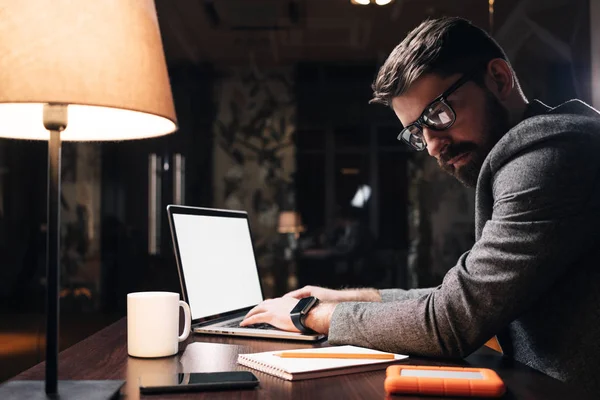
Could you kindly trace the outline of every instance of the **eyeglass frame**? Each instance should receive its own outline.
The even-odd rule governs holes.
[[[441,94],[431,101],[423,110],[417,120],[403,128],[397,136],[397,140],[401,141],[407,144],[408,146],[417,151],[424,151],[427,147],[427,143],[424,138],[422,140],[425,145],[422,149],[417,149],[407,140],[403,138],[403,133],[412,126],[417,126],[423,136],[423,125],[424,125],[433,130],[438,131],[448,130],[456,121],[456,112],[446,99],[462,86],[473,78],[473,73],[468,74],[465,74],[455,82]],[[453,117],[452,122],[447,126],[443,128],[436,128],[426,123],[424,119],[424,114],[437,102],[441,102],[445,105],[452,111]],[[413,134],[409,132],[411,136]]]

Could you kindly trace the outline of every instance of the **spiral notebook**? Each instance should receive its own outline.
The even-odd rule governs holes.
[[[291,381],[370,371],[384,369],[390,364],[408,357],[404,355],[395,354],[393,359],[346,359],[324,358],[282,358],[274,354],[282,352],[279,351],[246,354],[240,354],[237,361],[239,364]],[[297,352],[346,353],[375,354],[384,352],[365,348],[346,345],[348,346],[326,347],[327,348],[292,350]]]

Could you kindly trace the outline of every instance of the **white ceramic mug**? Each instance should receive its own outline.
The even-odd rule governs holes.
[[[168,292],[139,292],[127,294],[127,324],[128,352],[130,356],[147,358],[171,356],[178,352],[178,344],[189,336],[191,328],[191,313],[188,304],[179,300],[179,294]],[[185,316],[184,331],[180,336],[178,335],[179,325],[179,307],[183,307]]]

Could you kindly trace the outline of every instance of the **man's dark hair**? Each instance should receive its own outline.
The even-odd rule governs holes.
[[[472,78],[479,84],[483,84],[483,73],[489,61],[496,58],[501,58],[508,62],[508,58],[502,48],[484,31],[465,19],[454,17],[446,17],[441,19],[426,20],[410,32],[406,37],[391,53],[379,71],[372,86],[373,92],[373,97],[370,103],[378,103],[390,105],[393,98],[401,95],[420,77],[425,74],[432,73],[445,77],[459,73],[471,73],[480,68],[481,74]]]

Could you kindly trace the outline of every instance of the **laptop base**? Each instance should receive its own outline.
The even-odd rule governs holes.
[[[315,333],[314,335],[289,332],[277,330],[265,330],[255,329],[233,328],[208,327],[197,327],[192,329],[193,332],[198,334],[213,335],[219,335],[260,338],[276,339],[297,341],[310,342],[316,342],[325,338],[325,335]]]

